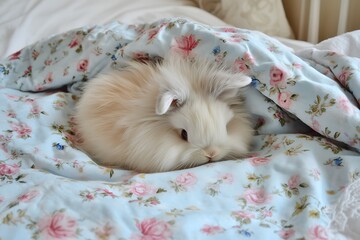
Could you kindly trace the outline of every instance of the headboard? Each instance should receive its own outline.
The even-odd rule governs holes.
[[[287,18],[294,32],[296,39],[308,41],[314,43],[316,43],[325,39],[350,31],[360,29],[360,15],[357,13],[360,8],[360,1],[356,0],[302,0],[298,1],[288,0],[282,0]]]

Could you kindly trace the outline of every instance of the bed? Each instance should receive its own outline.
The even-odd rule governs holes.
[[[355,31],[332,38],[318,44],[294,40],[279,1],[273,1],[271,9],[280,22],[267,18],[250,19],[254,14],[249,6],[246,17],[241,21],[230,1],[192,1],[108,1],[100,3],[94,0],[62,1],[2,1],[0,24],[0,239],[257,239],[359,239],[359,225],[360,129],[359,92],[360,66],[360,31]],[[146,60],[163,56],[174,46],[198,57],[204,57],[219,61],[252,77],[252,84],[246,91],[246,98],[256,133],[251,154],[242,159],[219,162],[177,171],[147,174],[99,166],[83,152],[76,148],[78,138],[73,116],[76,103],[81,96],[81,88],[96,75],[113,67],[120,68],[133,59]],[[265,19],[268,25],[258,23]]]

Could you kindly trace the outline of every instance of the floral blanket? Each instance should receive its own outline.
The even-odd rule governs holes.
[[[165,19],[151,24],[127,25],[116,22],[107,25],[81,28],[42,40],[15,53],[0,62],[0,239],[267,239],[329,239],[338,233],[330,227],[332,207],[350,184],[360,178],[360,110],[360,63],[358,59],[327,51],[308,51],[299,57],[277,41],[261,33],[233,28],[214,28],[182,19]],[[186,170],[152,174],[144,174],[98,166],[84,153],[74,147],[77,140],[76,127],[73,116],[75,104],[81,95],[81,86],[99,73],[113,67],[121,68],[131,60],[152,60],[164,56],[171,48],[190,56],[209,58],[227,65],[235,71],[244,72],[253,78],[253,83],[246,91],[248,107],[252,114],[256,133],[252,155],[247,158],[210,164]]]

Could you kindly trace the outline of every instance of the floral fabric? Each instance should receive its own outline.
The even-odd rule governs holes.
[[[151,24],[127,25],[116,22],[104,26],[86,27],[45,39],[16,52],[0,63],[0,239],[300,239],[327,239],[331,237],[328,212],[347,186],[360,177],[359,137],[360,133],[359,96],[359,60],[327,52],[317,52],[303,60],[274,39],[260,33],[233,28],[213,28],[181,19],[165,19]],[[170,51],[176,51],[191,57],[205,57],[225,64],[234,71],[246,73],[253,78],[253,85],[246,90],[247,103],[252,115],[256,133],[252,155],[243,159],[219,162],[185,170],[152,174],[144,174],[98,166],[84,153],[74,147],[78,139],[73,115],[76,102],[81,95],[81,86],[99,73],[113,67],[122,68],[129,60],[148,61],[163,57]]]

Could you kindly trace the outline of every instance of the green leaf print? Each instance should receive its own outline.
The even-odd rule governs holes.
[[[326,109],[335,105],[336,101],[334,98],[329,99],[329,94],[326,94],[323,98],[323,100],[318,94],[315,101],[313,105],[310,105],[310,107],[309,111],[304,111],[307,113],[313,116],[320,116],[327,111],[326,110]]]
[[[293,217],[297,215],[298,215],[303,212],[310,203],[308,203],[308,196],[306,195],[300,199],[300,202],[296,202],[295,209],[293,213],[292,214]]]

